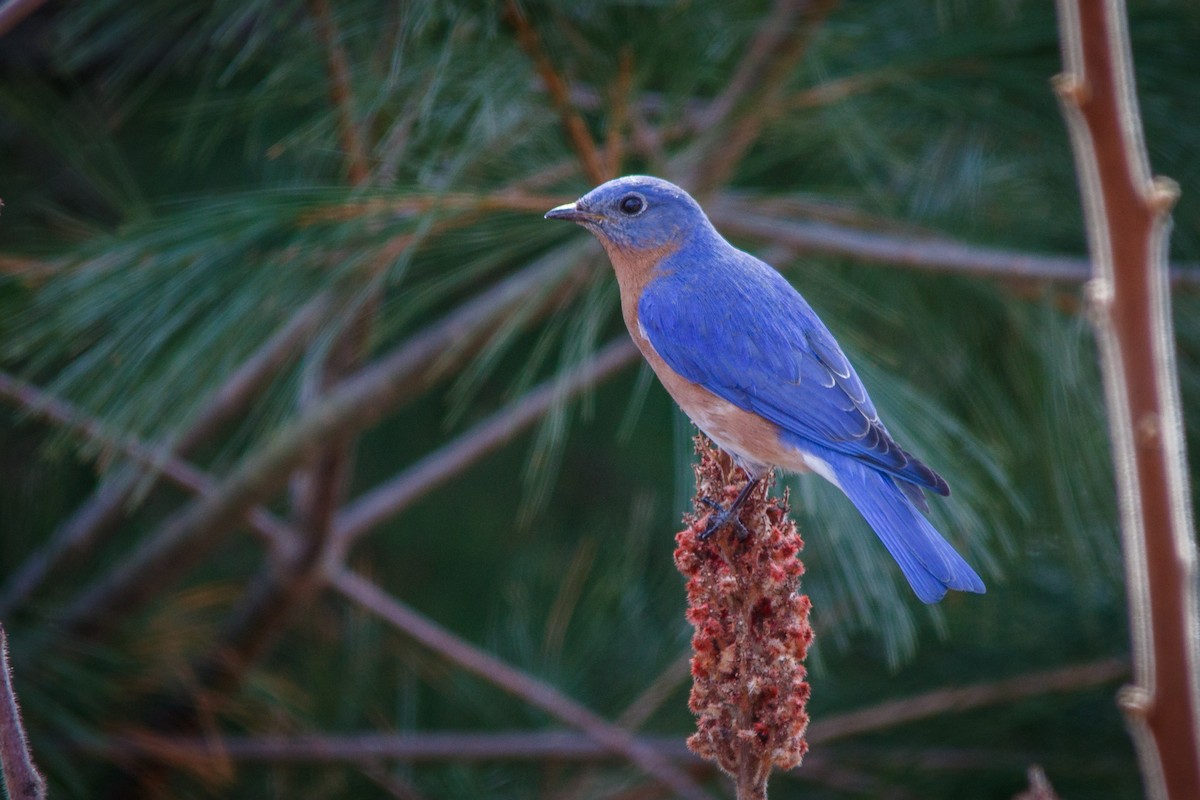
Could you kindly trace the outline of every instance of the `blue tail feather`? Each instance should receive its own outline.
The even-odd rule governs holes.
[[[941,600],[948,589],[979,593],[986,592],[983,582],[978,575],[917,509],[891,476],[851,459],[839,458],[832,466],[842,489],[874,530],[900,567],[917,596],[925,603],[935,603]]]

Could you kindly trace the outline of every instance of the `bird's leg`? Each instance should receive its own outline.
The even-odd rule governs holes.
[[[739,539],[745,540],[749,535],[749,531],[741,521],[739,517],[739,511],[763,477],[762,473],[751,478],[728,507],[708,498],[701,498],[702,502],[714,510],[704,530],[696,537],[702,541],[706,540],[722,528],[731,523],[735,526]]]

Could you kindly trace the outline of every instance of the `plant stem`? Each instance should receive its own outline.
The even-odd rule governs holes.
[[[1133,683],[1119,694],[1138,753],[1147,794],[1156,800],[1192,800],[1200,796],[1200,660],[1195,537],[1187,470],[1166,259],[1169,213],[1179,190],[1170,180],[1151,178],[1139,114],[1124,7],[1120,0],[1059,0],[1059,21],[1065,68],[1054,81],[1068,124],[1080,180],[1094,277],[1087,287],[1100,353],[1115,464],[1125,557],[1133,657]]]

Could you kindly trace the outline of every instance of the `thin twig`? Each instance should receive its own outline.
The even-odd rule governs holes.
[[[720,193],[705,207],[715,225],[728,235],[776,242],[794,250],[841,256],[869,263],[976,276],[1071,282],[1084,282],[1090,275],[1090,263],[1087,258],[1047,255],[985,247],[938,236],[866,229],[859,226],[819,221],[797,221],[786,207],[773,200],[743,193]],[[417,214],[439,209],[469,211],[543,211],[563,201],[562,195],[533,195],[522,192],[506,191],[486,195],[454,194],[435,196],[412,196],[396,199],[380,198],[351,202],[319,213],[322,218],[347,217],[378,213]],[[1200,289],[1200,263],[1174,263],[1170,272],[1173,285]],[[567,177],[574,168],[566,161],[551,177],[542,176],[548,181]]]
[[[35,766],[22,722],[15,691],[13,687],[6,632],[0,624],[0,765],[7,797],[13,800],[42,800],[46,793],[45,780]]]
[[[604,152],[606,177],[613,178],[619,176],[622,163],[625,137],[624,132],[629,120],[629,111],[632,100],[633,59],[632,50],[626,45],[621,48],[618,59],[618,74],[614,85],[611,90],[611,113],[608,119]]]
[[[661,761],[651,752],[638,746],[632,735],[597,716],[550,686],[466,642],[390,596],[365,578],[334,562],[327,577],[334,588],[454,663],[589,734],[599,737],[599,741],[655,774],[684,797],[702,798],[706,796],[669,765],[660,773]],[[266,512],[250,514],[247,523],[282,553],[296,552],[302,543],[302,536]],[[219,488],[210,476],[174,457],[161,458],[165,474],[184,488],[210,498]],[[132,439],[111,442],[133,458],[153,459],[152,449]],[[71,427],[88,436],[103,441],[112,441],[98,426],[74,420]],[[43,396],[30,398],[18,392],[25,404],[44,408],[57,403]],[[11,396],[12,380],[0,372],[0,395]],[[79,416],[74,410],[63,403],[57,414],[65,421]]]
[[[1167,260],[1170,211],[1180,191],[1171,180],[1151,177],[1138,106],[1124,4],[1117,0],[1061,0],[1058,4],[1064,72],[1053,81],[1067,120],[1080,181],[1090,251],[1095,272],[1087,293],[1100,352],[1115,466],[1126,570],[1134,678],[1118,699],[1132,731],[1147,794],[1155,800],[1191,800],[1200,796],[1200,604],[1197,583],[1197,554],[1173,328]]]
[[[708,192],[727,183],[744,156],[766,125],[786,109],[785,100],[786,87],[817,29],[835,5],[837,0],[778,0],[747,47],[747,53],[722,95],[714,103],[714,108],[705,114],[705,120],[695,144],[682,154],[674,167],[687,187],[698,192]]]
[[[842,256],[870,263],[910,267],[922,270],[980,276],[1082,283],[1090,276],[1090,264],[1087,259],[1065,256],[1049,256],[996,249],[963,243],[948,239],[877,233],[847,226],[821,222],[798,222],[781,219],[756,211],[749,201],[720,199],[710,208],[710,216],[716,226],[729,234],[772,241],[800,251]],[[1172,281],[1200,288],[1200,265],[1178,265],[1171,273]]]
[[[885,729],[920,720],[952,713],[959,713],[996,704],[1008,703],[1052,693],[1074,691],[1112,683],[1128,675],[1129,666],[1125,659],[1110,658],[1046,671],[1031,673],[997,681],[937,690],[818,720],[810,725],[807,736],[811,744],[824,743]]]
[[[0,589],[0,618],[4,618],[28,599],[53,572],[96,548],[128,517],[130,501],[136,492],[147,492],[152,488],[157,465],[149,464],[150,469],[123,468],[102,483],[96,490],[66,521],[59,525],[47,543],[26,558]],[[294,357],[326,314],[329,304],[328,297],[321,295],[306,304],[235,371],[214,394],[189,427],[170,447],[170,452],[182,456],[210,438],[218,429],[242,410],[269,380]]]
[[[71,748],[101,758],[116,759],[144,749],[177,754],[183,760],[223,757],[240,761],[369,763],[380,760],[419,761],[526,760],[602,760],[618,753],[596,737],[563,731],[473,733],[475,732],[427,732],[413,733],[316,734],[293,736],[257,735],[210,737],[155,737],[115,735],[71,741]],[[986,684],[942,689],[833,717],[811,724],[808,736],[813,744],[842,740],[925,719],[1018,702],[1054,693],[1086,690],[1116,682],[1128,674],[1128,663],[1120,659],[1106,659],[1044,672],[1036,672]],[[670,759],[686,762],[694,758],[677,736],[638,736],[638,743]],[[461,641],[446,649],[432,648],[455,661],[456,645],[473,646]],[[401,630],[409,632],[407,615],[391,621],[402,621]],[[358,593],[347,593],[349,598],[358,600]],[[375,602],[362,605],[375,611]],[[357,575],[355,581],[369,582]]]
[[[0,37],[3,37],[44,4],[45,0],[8,0],[0,6]]]
[[[461,668],[478,676],[588,734],[590,738],[613,750],[617,751],[671,788],[680,798],[701,798],[708,797],[689,777],[652,748],[645,746],[631,733],[599,716],[547,684],[537,680],[439,626],[390,595],[368,580],[346,568],[341,568],[331,576],[332,583],[342,594],[390,623],[420,643],[446,657]]]
[[[198,495],[206,495],[213,492],[217,484],[211,476],[180,458],[135,438],[113,434],[107,431],[101,423],[70,404],[57,399],[41,390],[4,372],[0,372],[0,397],[21,408],[32,416],[50,421],[67,430],[114,451],[118,451],[144,468],[154,469],[176,485]],[[285,525],[261,507],[254,507],[247,512],[246,521],[251,527],[265,536],[280,553],[287,554],[290,542]]]
[[[338,550],[346,550],[367,530],[398,513],[418,499],[489,452],[507,442],[546,413],[553,405],[605,379],[618,370],[636,360],[637,352],[629,340],[623,337],[599,350],[592,359],[566,375],[547,381],[524,394],[518,400],[484,420],[391,479],[381,484],[356,500],[338,514],[336,523]]]
[[[64,613],[63,627],[81,634],[94,634],[117,621],[121,615],[191,568],[236,528],[236,524],[251,507],[267,500],[286,483],[289,475],[326,441],[369,428],[395,407],[414,396],[428,382],[465,357],[469,343],[477,339],[498,315],[573,273],[577,247],[569,246],[555,251],[464,304],[387,355],[343,383],[318,404],[270,438],[264,446],[246,456],[212,493],[196,500],[174,515],[110,572],[86,587]]]
[[[363,135],[355,117],[352,82],[346,53],[341,43],[338,29],[327,0],[308,0],[309,12],[314,22],[318,38],[326,52],[326,61],[330,79],[329,93],[337,121],[338,136],[345,154],[347,173],[350,183],[357,186],[365,182],[369,174]]]
[[[604,163],[582,117],[571,103],[569,87],[566,81],[559,73],[543,47],[540,37],[517,0],[506,0],[503,12],[503,19],[515,32],[519,46],[533,63],[545,86],[558,113],[568,140],[575,152],[584,173],[593,184],[600,184],[606,179]]]

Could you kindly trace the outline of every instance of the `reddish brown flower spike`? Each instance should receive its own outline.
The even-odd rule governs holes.
[[[808,722],[806,704],[810,690],[803,661],[814,634],[809,623],[810,600],[796,591],[803,566],[796,556],[804,544],[788,514],[788,494],[781,499],[768,496],[773,480],[764,481],[743,506],[740,517],[750,535],[741,539],[731,525],[702,542],[697,537],[712,512],[701,498],[731,500],[745,483],[745,475],[727,456],[698,435],[697,493],[685,529],[676,535],[675,563],[687,580],[688,620],[693,626],[692,690],[688,706],[697,717],[697,732],[688,739],[689,749],[716,763],[738,781],[739,797],[765,797],[767,778],[772,766],[788,770],[799,765],[808,747],[804,737]]]

